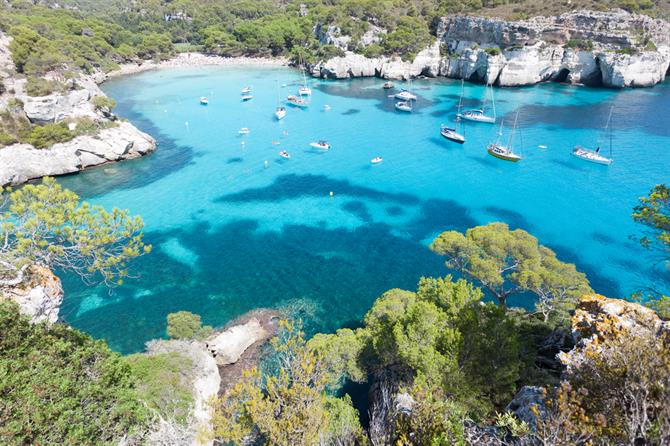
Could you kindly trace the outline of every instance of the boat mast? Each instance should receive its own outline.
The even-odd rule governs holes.
[[[512,130],[510,134],[509,140],[508,142],[507,149],[510,153],[512,150],[512,144],[514,136],[516,131],[518,118],[519,112],[517,111],[514,122]]]
[[[609,129],[609,144],[610,142],[609,153],[610,159],[612,158],[612,154],[613,136],[613,130],[611,126],[611,121],[613,110],[613,105],[610,109],[610,110],[606,126],[606,129]]]
[[[492,84],[489,84],[490,88],[491,97],[493,114],[493,118],[495,119],[496,117],[496,113],[494,96],[493,91]]]

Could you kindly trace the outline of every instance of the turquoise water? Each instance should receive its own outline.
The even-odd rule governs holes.
[[[650,269],[650,256],[628,238],[640,230],[630,219],[631,208],[655,183],[670,182],[670,84],[642,90],[614,91],[550,84],[527,88],[495,90],[498,115],[509,121],[520,110],[519,148],[525,159],[514,165],[488,156],[484,148],[495,136],[495,126],[473,123],[465,126],[466,144],[460,147],[441,138],[438,125],[452,121],[460,91],[460,82],[445,80],[417,81],[411,86],[420,97],[413,115],[396,112],[379,79],[345,81],[312,81],[314,93],[311,107],[306,111],[290,108],[283,122],[273,120],[278,85],[296,82],[300,74],[285,68],[206,67],[146,73],[109,82],[103,88],[119,102],[117,112],[157,138],[160,146],[155,154],[144,159],[112,165],[60,180],[97,205],[124,207],[144,217],[146,238],[155,248],[133,265],[138,278],[117,289],[87,288],[69,276],[64,279],[66,298],[62,312],[65,321],[107,341],[119,352],[139,351],[147,340],[164,335],[166,314],[183,309],[201,314],[205,323],[219,325],[255,307],[289,307],[304,319],[309,330],[327,330],[356,325],[378,295],[389,287],[413,288],[421,275],[446,275],[443,263],[426,246],[440,231],[499,221],[527,230],[587,274],[597,292],[623,297],[653,281],[663,286],[661,272]],[[573,144],[595,145],[612,105],[615,136],[614,163],[608,167],[586,163],[569,156]],[[484,92],[482,85],[465,85],[466,105],[477,105]],[[309,148],[308,143],[327,138],[333,148],[324,154]],[[255,98],[246,104],[239,101],[241,87],[251,83]],[[280,160],[277,154],[282,148],[291,152],[291,160]],[[369,160],[379,154],[385,161],[373,167]],[[198,98],[209,96],[210,106],[200,106]],[[242,126],[252,130],[245,138],[237,134]],[[530,305],[527,297],[519,297],[515,304]],[[280,87],[282,98],[290,90]]]

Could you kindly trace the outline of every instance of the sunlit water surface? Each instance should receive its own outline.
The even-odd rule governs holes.
[[[110,165],[60,180],[96,205],[125,208],[144,217],[146,240],[154,246],[153,252],[132,264],[137,277],[118,289],[88,288],[72,277],[64,277],[66,297],[61,314],[66,322],[108,342],[118,352],[138,351],[148,339],[164,336],[166,314],[184,309],[201,314],[205,323],[219,326],[252,308],[289,308],[303,319],[309,331],[355,326],[379,294],[392,287],[412,289],[421,275],[446,275],[442,260],[428,251],[427,244],[444,229],[463,229],[497,220],[528,231],[587,274],[597,292],[612,296],[626,296],[661,276],[650,268],[650,256],[628,238],[640,230],[630,217],[632,207],[655,183],[670,182],[670,84],[648,89],[615,91],[551,84],[495,91],[498,116],[510,123],[520,110],[516,144],[524,159],[515,165],[488,156],[484,147],[494,138],[498,127],[485,124],[465,124],[466,145],[458,146],[439,136],[439,124],[453,122],[461,82],[445,80],[417,81],[411,87],[420,96],[414,114],[397,113],[379,78],[348,81],[313,81],[312,105],[306,110],[290,108],[283,122],[272,119],[279,89],[282,98],[296,89],[300,74],[285,68],[209,67],[153,72],[111,81],[102,88],[119,102],[117,112],[159,140],[158,152],[144,159]],[[573,144],[608,146],[601,130],[613,105],[614,163],[608,167],[586,163],[569,155]],[[484,95],[483,86],[465,85],[465,106],[477,106]],[[309,142],[326,138],[333,146],[327,153],[309,148]],[[240,89],[247,84],[253,85],[253,101],[240,102]],[[290,151],[290,161],[277,157],[281,148]],[[370,159],[379,155],[385,160],[379,165],[370,165]],[[209,96],[210,106],[200,106],[199,96]],[[248,136],[237,135],[241,127],[251,128]],[[519,298],[513,303],[529,306],[528,298]]]

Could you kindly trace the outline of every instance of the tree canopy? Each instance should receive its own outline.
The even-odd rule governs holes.
[[[49,268],[73,272],[88,282],[103,282],[108,285],[119,285],[129,274],[128,265],[131,260],[150,251],[150,246],[143,244],[142,224],[140,217],[131,217],[128,212],[114,208],[111,212],[81,201],[75,193],[63,188],[52,178],[45,178],[41,184],[31,184],[15,191],[4,191],[0,196],[0,241],[0,264],[10,277],[1,282],[6,285],[19,283],[22,279],[22,273],[29,264],[37,263]]]
[[[532,292],[539,298],[536,307],[547,321],[552,315],[565,316],[564,309],[573,305],[579,297],[591,291],[587,278],[584,274],[577,271],[575,265],[561,262],[552,250],[539,244],[538,239],[521,229],[511,230],[505,223],[492,223],[485,226],[479,226],[467,230],[465,234],[455,231],[447,231],[439,235],[430,245],[430,249],[440,255],[446,257],[446,266],[459,272],[477,281],[504,307],[509,296],[523,292]]]

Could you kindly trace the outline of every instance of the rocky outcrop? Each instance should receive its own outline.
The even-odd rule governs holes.
[[[585,359],[585,355],[597,352],[600,346],[622,335],[632,335],[637,336],[650,335],[659,339],[664,335],[670,335],[670,321],[662,321],[653,310],[638,304],[618,299],[613,299],[594,294],[585,296],[581,300],[572,319],[573,337],[576,343],[576,347],[568,352],[558,354],[559,358],[565,366],[567,375]]]
[[[38,265],[32,265],[26,272],[22,281],[14,286],[0,288],[0,299],[9,299],[15,301],[19,306],[21,313],[30,317],[36,323],[41,322],[54,323],[58,320],[58,316],[63,297],[63,292],[59,278],[48,269]]]
[[[621,9],[608,12],[581,11],[569,13],[556,17],[539,17],[517,22],[484,17],[454,16],[441,18],[437,30],[437,42],[419,53],[413,62],[405,62],[397,58],[384,57],[369,59],[351,52],[313,66],[312,73],[316,77],[341,79],[351,77],[377,76],[390,79],[404,79],[421,75],[431,77],[442,76],[505,86],[529,85],[545,81],[557,81],[619,88],[652,86],[664,80],[670,65],[670,24],[643,15],[629,14]]]
[[[164,442],[168,438],[174,440],[173,444],[200,446],[213,443],[210,441],[200,441],[208,435],[201,435],[210,431],[212,414],[209,405],[209,401],[216,396],[220,388],[221,380],[216,362],[203,343],[195,341],[175,340],[158,340],[147,343],[147,354],[175,353],[189,359],[192,365],[187,378],[192,384],[194,404],[192,408],[190,425],[185,427],[175,426],[167,420],[163,420],[156,431],[149,436],[149,444],[155,444],[159,438]]]
[[[94,96],[104,96],[104,94],[93,80],[83,77],[75,83],[73,90],[40,97],[32,97],[24,94],[16,96],[24,104],[23,108],[26,115],[31,122],[38,124],[57,122],[75,119],[86,118],[97,121],[100,117],[91,101]]]
[[[218,334],[215,335],[206,341],[207,348],[218,364],[222,366],[236,363],[247,349],[254,344],[260,341],[266,340],[271,336],[271,332],[266,329],[261,323],[258,318],[253,317],[243,324],[235,325]]]
[[[45,176],[53,176],[73,173],[87,168],[104,164],[110,162],[133,159],[147,154],[153,151],[156,146],[154,139],[148,135],[140,131],[128,122],[121,122],[117,125],[100,130],[97,134],[79,136],[68,142],[57,144],[45,149],[37,149],[27,144],[16,144],[0,149],[0,185],[14,185]]]

